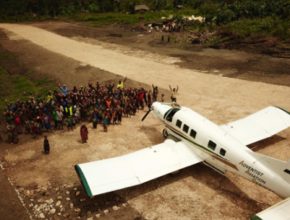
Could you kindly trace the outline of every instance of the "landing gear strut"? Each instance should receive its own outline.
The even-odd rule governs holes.
[[[164,138],[167,138],[169,134],[168,133],[167,129],[163,129],[163,132],[162,133]]]

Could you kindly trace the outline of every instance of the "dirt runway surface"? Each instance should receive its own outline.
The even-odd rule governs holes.
[[[2,168],[0,168],[0,181],[1,185],[0,190],[0,195],[1,193],[2,197],[0,200],[0,213],[1,219],[10,220],[21,219],[26,220],[30,220],[29,215],[26,209],[24,208],[22,203],[18,196],[17,192],[15,191],[14,187],[9,180],[4,174],[2,170]]]
[[[79,128],[69,132],[56,132],[48,135],[53,149],[51,155],[45,156],[41,153],[42,139],[32,140],[10,148],[1,153],[6,174],[14,181],[32,214],[39,219],[41,213],[50,218],[60,219],[64,217],[73,219],[78,217],[82,218],[125,219],[247,219],[257,212],[281,200],[278,196],[237,176],[230,174],[225,177],[202,165],[190,167],[176,174],[166,176],[140,186],[123,190],[92,200],[85,198],[73,168],[73,164],[120,155],[162,142],[162,125],[153,117],[149,116],[145,122],[141,123],[141,118],[145,112],[141,110],[135,117],[125,120],[121,126],[111,126],[107,134],[98,129],[89,131],[90,138],[88,144],[81,144],[79,138]],[[279,106],[289,110],[290,87],[223,77],[219,75],[208,75],[196,70],[181,67],[177,65],[178,59],[166,56],[99,41],[95,39],[69,38],[33,26],[10,24],[0,24],[0,28],[5,32],[7,38],[3,47],[22,57],[23,63],[44,74],[50,74],[55,78],[72,85],[98,79],[117,80],[117,75],[126,76],[136,84],[141,83],[149,85],[153,83],[166,91],[169,84],[180,87],[177,103],[190,107],[218,124],[222,124],[239,118],[270,105]],[[276,136],[256,145],[259,152],[284,160],[290,159],[290,133],[289,129]],[[49,208],[38,208],[43,204],[50,204]],[[58,201],[62,204],[61,208]]]

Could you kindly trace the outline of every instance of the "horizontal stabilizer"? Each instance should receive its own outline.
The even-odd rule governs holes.
[[[255,220],[290,220],[290,198],[288,198],[280,202],[257,214],[250,219]]]
[[[284,161],[265,155],[256,152],[252,152],[250,153],[254,156],[261,162],[271,169],[285,180],[290,184],[290,159],[288,162]]]
[[[178,142],[168,139],[161,144],[160,144],[131,153],[123,156],[81,164],[75,165],[76,171],[88,196],[91,197],[101,194],[141,184],[148,181],[203,161],[191,150],[191,148],[182,142]]]
[[[289,127],[290,125],[290,114],[284,110],[276,107],[270,106],[246,117],[230,123],[220,126],[227,132],[232,136],[241,142],[242,144],[247,145],[251,144],[269,137]]]

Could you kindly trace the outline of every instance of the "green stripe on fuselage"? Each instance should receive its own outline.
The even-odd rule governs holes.
[[[166,127],[174,133],[179,136],[183,138],[193,144],[197,146],[202,149],[202,150],[207,152],[211,154],[211,156],[218,158],[229,166],[235,168],[237,170],[238,170],[236,166],[224,158],[208,149],[201,145],[188,138],[188,137],[173,127],[165,123]],[[229,165],[230,163],[231,165],[231,166]]]
[[[185,139],[191,143],[197,146],[210,153],[216,155],[216,154],[203,146],[197,143],[190,139],[179,131],[174,128],[171,126],[167,124],[166,123],[166,127],[170,128],[168,129],[170,130],[179,136]],[[221,157],[218,155],[217,155],[217,156]]]

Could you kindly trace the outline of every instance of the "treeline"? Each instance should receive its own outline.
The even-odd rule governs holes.
[[[282,19],[290,19],[290,0],[245,0],[239,0],[241,1],[233,0],[229,0],[221,1],[215,0],[217,1],[200,1],[200,4],[195,4],[196,7],[198,7],[202,15],[206,17],[207,21],[211,21],[218,24],[222,24],[237,20],[244,19],[250,19],[270,17],[276,17]]]
[[[70,15],[81,12],[95,13],[106,12],[134,12],[134,6],[137,4],[145,4],[150,7],[151,10],[171,10],[179,8],[194,9],[198,11],[201,15],[205,16],[207,21],[217,23],[217,24],[229,22],[243,18],[252,18],[272,16],[278,17],[282,19],[290,19],[290,0],[218,0],[0,0],[0,19],[11,18],[19,16],[32,16],[36,17],[41,16],[45,16],[52,17],[64,15]]]
[[[18,16],[28,15],[41,16],[48,16],[53,17],[61,15],[70,15],[74,13],[83,12],[95,13],[112,12],[133,12],[135,4],[146,4],[153,10],[171,9],[182,2],[178,0],[147,0],[143,1],[139,0],[0,0],[0,18]]]

